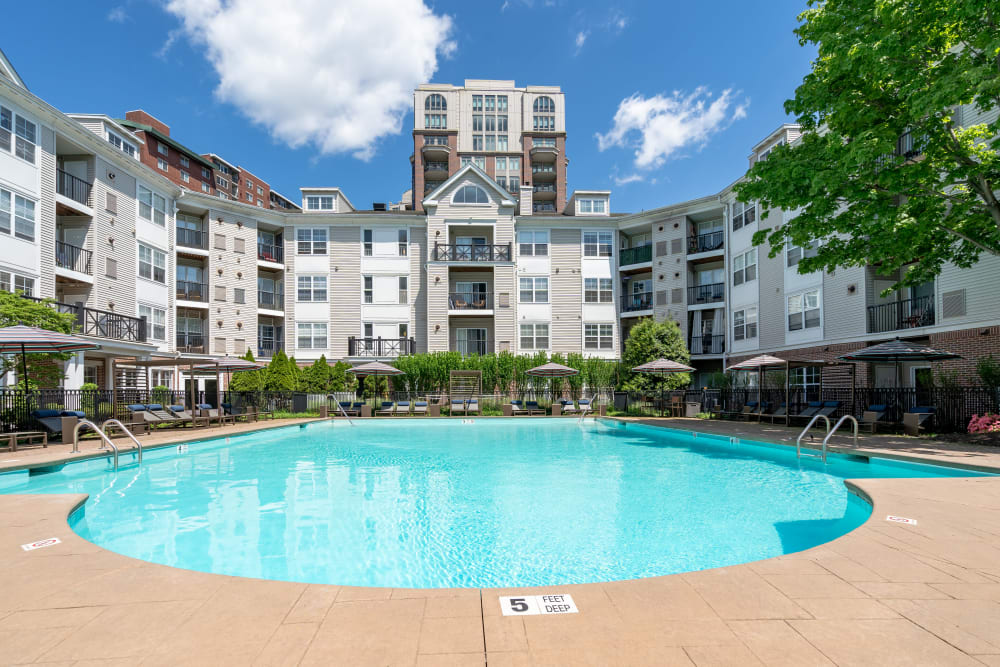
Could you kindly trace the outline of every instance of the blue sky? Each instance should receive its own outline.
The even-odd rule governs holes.
[[[459,83],[468,78],[514,79],[519,84],[560,85],[566,94],[570,188],[612,189],[614,211],[631,212],[712,193],[742,175],[750,147],[787,119],[781,106],[808,71],[813,49],[800,47],[793,32],[803,1],[629,2],[569,2],[565,0],[490,0],[462,1],[378,0],[350,3],[327,0],[118,0],[99,10],[95,3],[58,2],[59,10],[47,12],[45,38],[29,31],[8,31],[1,46],[33,92],[63,111],[123,115],[127,109],[142,108],[169,124],[176,139],[200,152],[214,152],[245,167],[296,201],[299,186],[334,185],[343,187],[355,205],[366,209],[374,201],[397,201],[410,182],[412,86],[424,80]],[[34,25],[40,6],[20,3],[5,9],[8,25]]]

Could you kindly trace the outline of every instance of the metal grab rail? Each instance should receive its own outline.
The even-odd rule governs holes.
[[[119,452],[118,448],[108,436],[95,424],[89,420],[80,419],[74,429],[73,447],[72,452],[77,454],[79,451],[78,444],[80,428],[85,426],[91,429],[100,436],[103,442],[110,446],[113,451],[113,470],[118,471]]]
[[[796,443],[796,452],[799,459],[802,455],[801,450],[801,440],[809,431],[817,420],[822,418],[825,421],[828,435],[831,431],[831,425],[827,415],[814,415],[797,438]],[[825,451],[826,444],[826,440],[824,440],[822,454],[805,454],[808,456],[817,456],[822,458],[825,463],[826,456]]]
[[[343,405],[338,401],[337,400],[337,404],[344,417],[346,418],[349,424],[353,426],[354,425],[346,411]]]
[[[857,419],[851,415],[845,415],[839,419],[823,440],[823,459],[825,463],[826,456],[827,444],[829,440],[843,423],[844,421],[849,420],[853,423],[853,442],[855,449],[858,444],[858,435],[859,425]]]
[[[102,430],[107,434],[107,428],[109,424],[116,426],[136,445],[137,453],[137,459],[138,463],[142,463],[142,446],[140,442],[129,429],[127,429],[123,423],[117,419],[112,418],[105,421],[102,425]]]

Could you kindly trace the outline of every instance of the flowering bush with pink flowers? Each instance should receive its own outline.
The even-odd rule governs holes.
[[[1000,415],[987,413],[981,416],[973,415],[968,425],[967,429],[969,433],[1000,433]]]

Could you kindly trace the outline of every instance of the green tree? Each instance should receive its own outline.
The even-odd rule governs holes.
[[[324,354],[318,359],[316,359],[312,365],[303,369],[299,375],[298,387],[300,391],[315,393],[327,393],[331,384],[330,367]]]
[[[229,382],[229,388],[234,391],[243,392],[254,392],[263,390],[265,386],[265,375],[266,369],[236,372],[231,375]],[[250,349],[241,358],[251,362],[256,361]]]
[[[585,378],[584,370],[586,366],[586,359],[580,353],[571,353],[567,355],[566,365],[581,372],[575,375],[567,377],[566,382],[569,386],[571,398],[575,400],[580,398]]]
[[[14,326],[21,324],[62,333],[72,333],[76,321],[74,315],[58,312],[48,305],[51,301],[38,302],[24,298],[18,294],[0,291],[0,327]],[[29,353],[26,357],[30,389],[58,387],[64,378],[62,362],[71,358],[72,354],[39,354]],[[22,365],[22,354],[3,356],[0,365],[0,379],[13,369],[18,376],[18,388],[25,389],[24,380],[20,372]]]
[[[656,321],[652,318],[644,318],[632,328],[626,341],[623,362],[628,369],[662,358],[685,364],[689,364],[690,356],[678,323],[672,320]],[[662,376],[637,373],[624,383],[625,391],[636,391],[648,393],[662,389],[668,390],[686,387],[690,381],[690,373],[673,373]]]
[[[906,266],[894,288],[926,282],[938,274],[946,261],[963,268],[973,265],[982,253],[1000,255],[1000,205],[995,194],[1000,186],[1000,120],[994,112],[1000,104],[1000,6],[993,0],[811,0],[796,31],[801,44],[817,45],[818,54],[808,75],[784,109],[798,118],[805,134],[795,146],[780,146],[748,172],[746,181],[734,187],[741,201],[759,200],[763,208],[798,212],[797,216],[756,232],[754,243],[769,241],[772,257],[787,247],[822,242],[815,256],[801,260],[799,272],[832,271],[837,267],[877,265],[884,276]],[[957,107],[966,103],[990,122],[958,126]]]
[[[272,358],[268,366],[264,371],[264,389],[271,391],[292,391],[296,389],[298,382],[298,370],[293,360],[289,359],[283,350],[278,349]]]

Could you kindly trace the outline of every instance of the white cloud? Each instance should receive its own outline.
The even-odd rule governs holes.
[[[616,174],[612,176],[615,185],[620,186],[631,183],[645,181],[645,177],[638,173],[627,174],[629,175],[620,176]]]
[[[109,21],[119,23],[124,23],[128,18],[126,11],[124,6],[116,6],[110,10],[106,18]]]
[[[590,34],[589,31],[579,31],[575,38],[576,53],[580,52]]]
[[[323,154],[350,152],[363,160],[372,157],[377,140],[400,131],[402,119],[411,107],[413,87],[432,78],[440,57],[447,57],[456,48],[450,37],[453,23],[447,15],[437,15],[420,0],[367,0],[363,3],[338,0],[166,0],[166,10],[180,19],[183,33],[203,51],[219,77],[216,97],[237,107],[253,121],[268,128],[274,138],[294,148],[312,144]]]
[[[509,8],[510,4],[509,0],[504,0],[500,10],[502,12],[506,11]]]
[[[620,34],[626,27],[628,23],[628,19],[620,10],[616,9],[611,12],[609,19],[606,24],[607,28],[611,30],[616,34]]]
[[[735,103],[732,89],[725,90],[713,100],[710,92],[703,86],[686,96],[676,91],[670,96],[660,94],[647,98],[637,93],[622,100],[614,117],[613,127],[605,134],[596,134],[600,151],[613,147],[635,146],[634,165],[640,169],[657,168],[679,151],[688,147],[702,147],[714,133],[726,128],[734,121],[745,117],[748,101]]]

